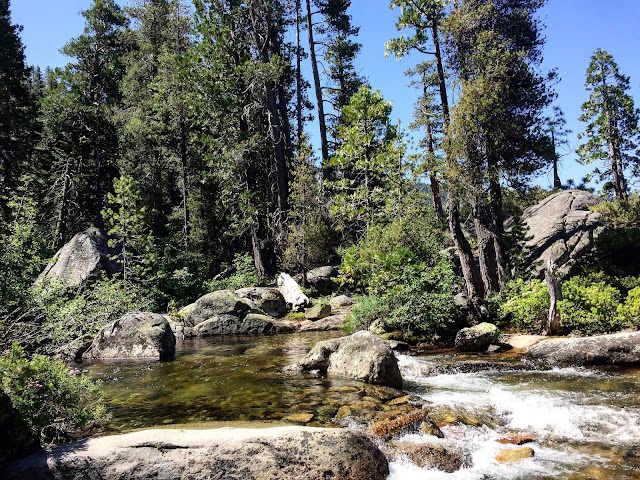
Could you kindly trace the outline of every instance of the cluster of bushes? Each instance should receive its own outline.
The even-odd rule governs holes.
[[[380,332],[396,332],[405,338],[445,331],[450,328],[457,318],[457,310],[453,301],[458,280],[451,259],[441,251],[443,240],[441,231],[427,213],[411,211],[387,224],[373,224],[360,241],[345,251],[342,260],[340,280],[343,286],[364,295],[354,307],[347,327],[352,328],[369,328],[373,323]]]
[[[103,395],[99,384],[88,379],[77,369],[66,366],[63,362],[44,355],[34,355],[29,359],[17,342],[0,354],[0,462],[6,461],[36,448],[41,444],[58,443],[75,437],[83,430],[99,424],[109,418],[102,401]]]
[[[614,332],[626,328],[640,328],[640,277],[612,277],[599,272],[574,276],[562,282],[561,286],[563,299],[559,301],[557,307],[561,325],[565,330],[585,335],[590,335]],[[535,279],[528,282],[519,279],[509,282],[507,290],[497,307],[498,314],[502,328],[525,332],[536,333],[542,331],[549,310],[549,295],[545,283]]]

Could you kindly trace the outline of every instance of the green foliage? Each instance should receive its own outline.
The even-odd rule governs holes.
[[[109,227],[108,234],[110,235],[109,246],[119,252],[115,258],[122,266],[122,274],[125,282],[139,279],[145,276],[146,270],[153,259],[151,255],[152,247],[152,239],[146,232],[144,217],[144,207],[140,206],[140,196],[136,185],[132,177],[128,175],[123,175],[119,178],[115,178],[113,183],[114,193],[107,193],[108,206],[103,212],[103,216]]]
[[[212,280],[206,283],[206,290],[210,292],[227,289],[230,290],[236,290],[242,288],[254,286],[258,285],[259,283],[252,256],[247,253],[239,253],[235,255],[231,269],[234,272],[229,276],[225,278]]]
[[[549,307],[549,295],[548,290],[544,282],[536,279],[526,282],[520,278],[509,282],[501,300],[498,311],[499,316],[501,320],[501,326],[508,326],[518,331],[536,332],[537,333],[541,331],[547,318]]]
[[[78,433],[79,429],[90,427],[104,421],[108,418],[105,407],[100,403],[104,396],[98,384],[91,381],[77,369],[68,367],[61,361],[37,354],[28,360],[18,343],[14,343],[10,350],[6,350],[0,354],[1,391],[8,396],[14,409],[26,422],[29,431],[45,444],[56,443],[69,439]]]
[[[397,131],[397,127],[391,123],[390,117],[392,106],[390,102],[385,101],[379,91],[373,91],[367,86],[362,86],[342,111],[343,123],[337,128],[337,138],[342,146],[328,164],[339,171],[338,179],[328,183],[327,187],[333,194],[333,202],[330,208],[331,214],[337,219],[339,228],[358,237],[362,236],[370,225],[384,216],[384,205],[394,194],[398,196],[398,189],[403,182],[407,168],[403,161],[404,149]]]
[[[322,193],[322,186],[318,178],[319,173],[313,164],[311,148],[304,138],[302,143],[299,147],[298,157],[293,170],[290,199],[291,209],[289,216],[289,233],[287,241],[287,247],[284,253],[283,264],[287,270],[295,272],[306,271],[319,266],[328,264],[332,253],[332,237],[329,225],[329,215],[325,200]]]
[[[625,199],[599,203],[590,207],[590,210],[601,213],[604,217],[604,220],[612,225],[616,229],[636,228],[640,227],[640,194],[635,192]]]
[[[563,299],[559,301],[557,306],[561,325],[565,330],[585,335],[590,335],[614,332],[626,327],[637,326],[640,321],[640,277],[611,277],[601,272],[588,274],[575,276],[565,280],[561,284]],[[524,332],[541,333],[549,310],[549,295],[545,283],[535,279],[528,282],[518,279],[508,283],[507,290],[499,302],[498,312],[503,326]]]
[[[57,347],[69,342],[85,334],[95,335],[104,325],[116,320],[126,313],[137,311],[149,311],[151,306],[149,299],[145,295],[139,287],[116,279],[100,281],[76,293],[69,293],[64,285],[58,282],[44,282],[34,286],[31,292],[35,302],[40,308],[44,315],[38,334],[38,340],[41,345],[39,349],[44,353],[53,353]]]
[[[587,71],[586,88],[590,95],[589,100],[582,105],[583,114],[579,119],[586,123],[586,131],[579,136],[587,140],[578,150],[580,162],[584,164],[599,162],[604,166],[603,170],[597,169],[593,172],[603,180],[610,175],[613,189],[618,199],[626,199],[628,187],[625,178],[625,169],[631,168],[635,175],[640,165],[638,160],[640,135],[638,128],[640,111],[636,109],[633,99],[627,92],[630,88],[630,79],[619,72],[618,66],[611,55],[599,48],[593,55]]]
[[[456,319],[457,312],[453,300],[457,280],[451,260],[439,251],[443,235],[422,207],[409,208],[402,217],[387,225],[374,224],[363,239],[344,253],[340,281],[352,289],[371,295],[359,301],[352,311],[351,326],[368,326],[377,320],[381,321],[385,330],[401,330],[407,332],[429,332],[446,330]]]

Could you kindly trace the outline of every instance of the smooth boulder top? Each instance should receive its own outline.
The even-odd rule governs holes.
[[[528,259],[530,263],[534,264],[534,273],[538,276],[543,276],[546,263],[551,258],[558,267],[558,274],[563,275],[594,246],[594,239],[605,229],[600,220],[601,214],[590,211],[588,207],[604,202],[603,198],[585,191],[577,190],[569,190],[556,193],[525,209],[521,218],[527,229],[527,238],[526,247],[529,252]],[[509,219],[504,223],[507,230],[511,228],[514,219]]]
[[[589,366],[604,365],[635,366],[640,365],[640,331],[636,331],[590,337],[576,338],[552,338],[541,341],[529,348],[528,353],[529,358],[540,360],[552,366]]]
[[[109,251],[106,237],[97,229],[93,227],[77,234],[57,252],[38,278],[37,282],[42,282],[46,278],[60,280],[70,287],[84,286],[100,278],[103,271],[109,276],[120,270],[120,265],[109,258]]]
[[[317,480],[322,479],[345,480],[384,480],[389,472],[387,460],[375,444],[362,434],[344,429],[325,429],[293,426],[262,429],[223,428],[212,430],[148,430],[122,435],[93,438],[68,444],[38,453],[9,465],[2,478],[9,480],[25,479],[98,478],[127,480],[152,478],[166,480],[181,478],[261,480]]]
[[[168,360],[174,358],[176,340],[171,328],[163,315],[145,312],[140,313],[129,313],[102,328],[93,341],[90,347],[82,355],[82,359],[131,359],[150,358],[160,360]]]
[[[254,310],[253,304],[249,301],[238,296],[233,292],[229,290],[222,290],[207,294],[197,300],[193,306],[189,309],[185,318],[185,325],[193,327],[203,322],[216,317],[225,316],[231,316],[244,318],[247,314]]]
[[[300,368],[307,371],[318,370],[328,375],[346,378],[351,378],[374,384],[397,388],[402,387],[402,379],[397,360],[388,342],[368,331],[360,331],[349,336],[325,341],[318,342],[312,349],[299,363]]]
[[[287,311],[287,305],[283,296],[277,288],[273,287],[247,287],[235,291],[234,293],[241,298],[249,300],[259,309],[269,315],[275,317],[283,316]]]

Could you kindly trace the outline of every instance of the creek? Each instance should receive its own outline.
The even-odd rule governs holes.
[[[571,368],[550,370],[533,370],[512,356],[480,357],[484,361],[479,369],[467,368],[480,358],[447,352],[420,356],[398,355],[404,382],[404,391],[420,397],[429,407],[430,417],[440,425],[445,439],[414,433],[403,436],[402,442],[440,444],[462,452],[470,459],[471,466],[453,473],[418,467],[403,457],[391,459],[389,480],[446,479],[458,480],[503,479],[507,480],[569,479],[628,480],[640,478],[640,369]],[[366,427],[346,419],[334,420],[340,406],[375,399],[387,400],[388,390],[354,381],[307,375],[281,373],[282,368],[299,360],[317,341],[344,335],[341,331],[287,335],[190,339],[178,343],[175,360],[168,362],[120,361],[98,362],[85,366],[91,377],[102,380],[107,394],[106,402],[112,417],[109,434],[162,425],[188,425],[211,428],[226,422],[235,424],[265,422],[267,426],[284,422],[302,423],[313,426],[334,426],[337,422],[359,430]],[[499,464],[493,459],[500,450],[519,447],[500,444],[496,440],[514,434],[532,435],[536,441],[524,445],[534,450],[536,456],[511,464]]]

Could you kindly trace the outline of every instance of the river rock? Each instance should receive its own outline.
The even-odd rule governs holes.
[[[93,227],[77,234],[57,252],[38,278],[37,284],[48,278],[61,281],[70,287],[84,286],[102,277],[103,273],[110,276],[119,271],[121,267],[118,263],[110,259],[107,239],[97,228]]]
[[[522,220],[527,230],[527,241],[525,247],[528,253],[527,259],[530,264],[534,265],[534,274],[542,278],[544,274],[544,267],[550,258],[558,267],[558,275],[564,275],[594,247],[594,240],[606,229],[600,219],[602,214],[590,211],[588,207],[604,202],[603,198],[585,191],[577,190],[556,193],[525,209],[522,216]],[[505,224],[507,231],[512,225],[514,220],[510,219]]]
[[[2,478],[9,480],[36,479],[40,480],[94,478],[129,480],[140,479],[180,479],[305,480],[331,479],[336,480],[384,480],[389,472],[387,460],[381,451],[364,435],[345,429],[324,429],[295,426],[264,429],[247,429],[225,428],[213,430],[146,430],[123,435],[92,438],[43,451],[9,465]]]
[[[402,379],[396,358],[387,341],[367,331],[362,331],[346,337],[318,342],[299,364],[302,369],[307,371],[318,370],[332,376],[357,379],[365,382],[397,388],[402,387]]]
[[[390,447],[390,456],[395,457],[404,456],[410,459],[414,463],[421,468],[427,467],[449,473],[453,473],[461,469],[470,465],[470,461],[467,455],[464,454],[453,446],[439,444],[400,442],[395,442]]]
[[[242,319],[249,313],[255,309],[254,305],[245,299],[241,298],[229,290],[222,290],[207,294],[197,300],[194,305],[188,312],[185,318],[185,324],[188,326],[195,326],[210,319],[227,316],[231,316]]]
[[[169,360],[175,356],[175,337],[168,322],[162,315],[145,312],[140,313],[129,313],[102,328],[96,336],[88,350],[82,355],[82,359],[115,359],[148,358],[160,360]]]
[[[555,338],[544,340],[531,347],[527,353],[530,358],[541,360],[552,366],[578,366],[611,365],[627,366],[640,365],[640,331],[580,338]]]
[[[66,362],[80,362],[85,351],[89,349],[92,344],[94,336],[89,334],[85,334],[60,347],[54,352],[54,356]]]
[[[218,315],[196,325],[193,329],[195,336],[236,335],[254,335],[284,333],[291,333],[296,330],[293,327],[268,316],[259,314],[249,314],[242,318],[231,315]]]
[[[305,313],[305,318],[309,320],[319,320],[327,317],[332,314],[332,309],[330,305],[325,303],[322,303],[315,305],[308,309]]]
[[[287,305],[283,296],[277,288],[271,287],[250,287],[241,289],[235,291],[235,294],[240,297],[251,301],[260,310],[273,317],[280,317],[286,314],[287,310]]]
[[[496,455],[495,459],[500,463],[512,463],[520,461],[525,459],[534,457],[535,453],[533,449],[528,447],[518,448],[506,449],[502,450]]]
[[[462,351],[475,352],[479,352],[486,351],[489,346],[496,340],[498,331],[495,325],[485,322],[472,327],[461,329],[457,334],[455,340],[455,346]]]
[[[294,279],[289,275],[285,273],[281,273],[277,280],[278,289],[283,296],[286,302],[290,306],[293,311],[298,311],[306,307],[310,304],[309,298],[304,294]]]
[[[345,319],[345,315],[332,315],[327,317],[320,320],[314,321],[302,326],[300,329],[301,332],[320,331],[337,331],[342,329],[342,325]]]
[[[396,415],[378,420],[371,425],[370,430],[373,435],[389,440],[394,436],[401,433],[412,432],[417,432],[420,428],[421,423],[428,417],[428,412],[424,409],[414,408],[409,411],[403,412],[399,412]]]
[[[332,308],[335,310],[345,307],[353,306],[356,302],[355,298],[344,295],[340,295],[333,298],[331,298],[329,302]]]
[[[309,271],[306,276],[307,282],[321,295],[329,295],[335,292],[338,288],[338,284],[332,279],[340,274],[337,266],[322,266]]]

